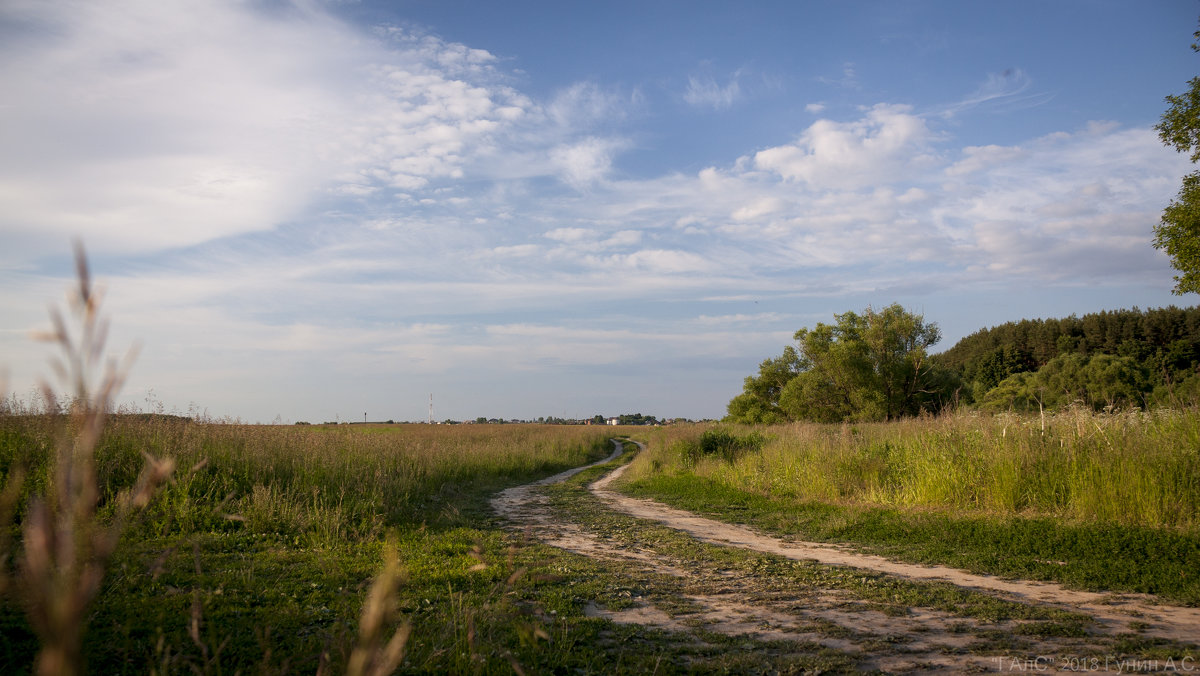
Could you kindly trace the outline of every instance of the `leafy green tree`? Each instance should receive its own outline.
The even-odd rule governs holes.
[[[1176,285],[1174,291],[1178,296],[1188,292],[1200,292],[1200,172],[1193,172],[1184,178],[1182,186],[1175,200],[1164,210],[1161,221],[1155,228],[1154,246],[1170,255],[1173,267],[1183,274],[1175,277]],[[1189,90],[1183,94],[1166,96],[1168,107],[1156,128],[1163,143],[1180,152],[1189,152],[1192,163],[1200,161],[1200,76],[1189,80]],[[1192,44],[1193,51],[1200,52],[1200,42]],[[1193,36],[1200,40],[1200,30]]]
[[[1184,407],[1200,407],[1200,373],[1194,373],[1184,377],[1178,382],[1173,381],[1159,386],[1154,389],[1152,397],[1152,403],[1159,406]]]
[[[979,402],[979,406],[985,410],[995,412],[1010,410],[1022,412],[1038,411],[1044,403],[1044,392],[1038,383],[1036,374],[1032,372],[1019,372],[1008,377],[986,392]]]
[[[986,410],[997,411],[1003,410],[1034,411],[1044,408],[1060,408],[1072,405],[1083,405],[1098,410],[1108,407],[1121,408],[1144,406],[1152,387],[1147,370],[1133,358],[1099,353],[1090,357],[1077,353],[1069,353],[1053,359],[1035,373],[1017,373],[1005,379],[982,398],[980,406]]]
[[[801,365],[800,357],[793,346],[787,346],[780,357],[765,360],[760,364],[758,376],[749,376],[745,379],[743,393],[731,400],[727,407],[727,420],[747,424],[772,424],[786,421],[787,417],[779,407],[779,399],[784,386],[799,373]]]
[[[836,324],[819,323],[814,329],[802,329],[794,335],[799,347],[795,375],[779,390],[778,409],[789,418],[828,422],[851,420],[889,420],[939,408],[946,402],[956,380],[949,372],[930,364],[926,351],[940,339],[940,331],[936,325],[894,303],[878,311],[868,307],[863,314],[848,312],[835,316]]]
[[[1098,354],[1092,357],[1086,366],[1082,375],[1085,380],[1088,399],[1094,408],[1142,406],[1146,404],[1146,395],[1152,388],[1147,370],[1131,357]]]
[[[800,329],[795,335],[801,354],[800,373],[785,386],[780,397],[781,407],[790,418],[826,422],[836,422],[849,419],[872,420],[883,416],[882,392],[873,386],[872,368],[864,335],[868,319],[851,311],[834,317],[837,325],[818,324],[814,329]]]

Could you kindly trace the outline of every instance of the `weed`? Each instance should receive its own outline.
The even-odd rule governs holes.
[[[92,286],[82,246],[76,248],[78,286],[68,298],[73,326],[55,309],[50,310],[53,329],[38,337],[57,346],[62,354],[53,363],[57,376],[74,389],[64,416],[57,396],[49,384],[41,387],[54,438],[49,484],[40,484],[28,502],[21,527],[18,582],[19,594],[40,644],[34,667],[39,674],[73,674],[82,671],[83,637],[88,610],[101,587],[107,566],[131,513],[147,506],[157,489],[173,472],[174,461],[145,455],[145,463],[132,487],[118,491],[106,505],[97,480],[96,452],[115,393],[119,390],[133,353],[122,366],[110,362],[99,371],[107,334],[107,321],[99,314],[100,296]],[[9,462],[1,510],[7,519],[26,474]],[[11,557],[7,521],[0,525],[6,533],[1,561],[7,564]]]

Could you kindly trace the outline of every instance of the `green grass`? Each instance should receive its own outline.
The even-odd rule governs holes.
[[[497,491],[608,455],[610,428],[531,426],[262,427],[192,423],[170,417],[122,417],[112,418],[95,452],[102,515],[111,513],[120,490],[135,482],[145,453],[176,458],[175,477],[128,526],[106,569],[102,588],[88,608],[81,652],[88,672],[110,674],[344,673],[357,644],[361,613],[389,542],[396,546],[405,576],[393,600],[396,617],[412,626],[399,671],[406,673],[579,673],[583,674],[720,673],[749,670],[850,672],[853,661],[836,654],[778,649],[753,641],[723,637],[701,642],[695,636],[613,623],[584,614],[589,605],[622,609],[641,597],[663,597],[662,580],[632,575],[629,570],[523,540],[496,519],[487,502]],[[6,481],[17,467],[26,467],[25,495],[53,482],[53,424],[40,416],[0,415],[0,471]],[[0,672],[31,674],[39,643],[23,612],[24,593],[14,588],[0,600]],[[29,514],[18,508],[17,525]]]
[[[807,425],[761,429],[770,439],[759,453],[743,453],[731,461],[713,457],[694,462],[687,452],[701,428],[663,431],[650,439],[650,448],[633,462],[622,490],[728,521],[747,523],[773,534],[814,541],[848,543],[879,554],[912,562],[944,564],[1002,576],[1055,581],[1087,589],[1154,593],[1175,602],[1200,605],[1200,415],[1193,411],[1115,416],[1072,413],[1050,419],[1043,434],[1040,419],[994,418],[965,415],[884,425]]]
[[[604,623],[582,617],[582,603],[564,604],[560,594],[543,594],[539,568],[552,564],[570,572],[587,562],[562,563],[557,553],[542,547],[518,547],[492,516],[487,501],[496,491],[605,456],[609,448],[607,429],[528,426],[261,427],[202,424],[170,418],[112,417],[94,452],[102,516],[114,508],[117,493],[136,481],[145,453],[176,458],[175,479],[129,524],[107,568],[102,589],[89,609],[83,654],[92,673],[236,673],[315,673],[323,663],[337,671],[345,669],[370,581],[380,571],[384,542],[395,541],[407,576],[398,597],[399,613],[414,625],[405,660],[411,671],[494,671],[515,662],[536,667],[588,658],[544,649],[538,606],[521,595],[557,602],[555,617],[573,618],[556,629],[566,646],[607,630]],[[0,415],[0,484],[23,467],[25,498],[53,482],[53,423],[43,416]],[[0,669],[9,674],[30,671],[38,643],[22,612],[22,592],[14,587],[0,602]],[[521,569],[532,572],[508,583],[509,576]],[[28,515],[19,507],[17,525]],[[483,558],[487,568],[472,570]]]
[[[811,541],[853,544],[873,553],[911,562],[947,565],[1006,577],[1055,581],[1086,589],[1153,593],[1177,602],[1192,605],[1200,603],[1200,537],[1191,534],[1111,524],[1072,525],[1045,518],[972,516],[871,507],[798,502],[734,488],[708,479],[679,475],[648,478],[622,488],[632,495],[655,498],[671,505],[723,520],[751,525],[768,533]]]
[[[493,673],[505,671],[603,673],[854,670],[854,659],[816,645],[783,645],[704,632],[676,633],[619,625],[584,615],[589,603],[614,610],[647,601],[684,619],[695,612],[686,594],[715,592],[731,580],[765,599],[835,589],[869,608],[901,616],[912,608],[931,608],[984,622],[1016,622],[1015,632],[978,633],[978,651],[999,650],[1041,637],[1078,637],[1089,621],[1071,613],[1013,603],[946,584],[910,582],[876,574],[706,545],[677,532],[607,511],[582,487],[604,469],[589,470],[546,492],[562,514],[615,543],[652,550],[696,574],[690,581],[590,559],[524,540],[499,524],[486,502],[496,491],[606,456],[612,429],[550,426],[244,426],[197,423],[165,417],[113,417],[95,448],[102,520],[115,513],[119,492],[135,484],[146,454],[176,459],[174,478],[128,523],[87,616],[82,653],[92,673],[340,673],[357,644],[361,611],[390,541],[398,550],[406,577],[394,600],[398,616],[413,627],[400,670],[407,673]],[[977,508],[872,504],[860,495],[825,501],[734,480],[787,455],[787,429],[761,430],[765,445],[693,458],[686,467],[670,455],[674,439],[706,429],[662,430],[629,471],[641,473],[631,489],[701,512],[802,538],[855,543],[891,556],[1105,589],[1151,591],[1182,602],[1197,603],[1198,540],[1191,526],[1154,527],[1094,517]],[[0,480],[25,471],[15,522],[27,519],[26,498],[53,485],[54,420],[11,412],[0,416]],[[21,588],[13,584],[0,602],[0,671],[29,674],[39,642],[24,616]],[[873,447],[918,428],[885,427],[856,430],[831,427],[805,432],[839,439],[845,434]],[[857,460],[844,448],[844,466],[858,462],[860,479],[847,469],[841,481],[871,485],[863,476],[896,476],[877,451]],[[1131,634],[1123,639],[1133,652],[1173,654],[1177,650]]]

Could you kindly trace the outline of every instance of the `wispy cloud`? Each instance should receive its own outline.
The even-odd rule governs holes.
[[[820,76],[816,78],[818,82],[844,89],[855,90],[861,89],[861,84],[858,78],[857,67],[854,62],[844,62],[840,75],[835,77],[825,76]]]
[[[1039,106],[1053,99],[1053,93],[1031,91],[1032,79],[1019,68],[1010,68],[1001,72],[988,74],[986,80],[974,91],[961,100],[945,107],[941,112],[942,117],[950,118],[969,110],[985,107],[995,110],[1008,111],[1024,109]]]
[[[688,77],[688,86],[684,94],[684,100],[694,106],[711,108],[715,110],[722,110],[730,108],[742,98],[742,90],[739,81],[740,71],[734,73],[724,85],[720,84],[711,76],[705,75]]]
[[[529,113],[530,101],[496,82],[488,53],[393,29],[371,38],[316,11],[260,13],[241,3],[182,3],[169,10],[149,1],[127,0],[118,4],[56,3],[28,11],[45,39],[36,42],[5,35],[3,87],[17,104],[0,110],[0,124],[23,133],[9,137],[0,164],[0,192],[7,202],[0,228],[61,240],[64,234],[84,234],[98,248],[126,251],[190,245],[242,233],[267,230],[302,215],[324,191],[350,196],[420,189],[439,179],[461,177],[465,159],[489,143],[491,135]]]

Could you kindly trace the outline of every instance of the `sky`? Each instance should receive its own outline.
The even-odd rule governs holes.
[[[0,3],[0,357],[9,393],[27,399],[41,378],[54,383],[50,347],[29,338],[63,302],[73,274],[72,241],[84,243],[112,325],[106,350],[115,357],[141,346],[118,401],[138,408],[253,422],[408,420],[444,419],[610,416],[638,412],[659,417],[716,418],[762,360],[779,355],[797,329],[834,322],[834,314],[897,303],[940,325],[943,350],[968,334],[1009,321],[1135,307],[1192,306],[1196,296],[1173,296],[1170,260],[1151,245],[1153,227],[1192,165],[1156,138],[1165,95],[1183,92],[1200,63],[1190,47],[1200,11],[1195,0],[639,2],[383,0],[5,0]]]

